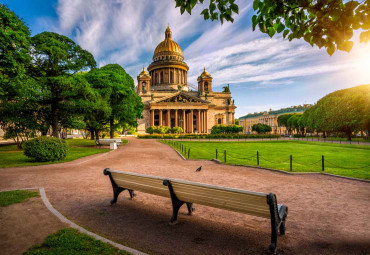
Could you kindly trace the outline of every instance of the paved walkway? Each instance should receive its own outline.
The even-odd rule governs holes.
[[[71,220],[101,235],[130,247],[154,254],[267,254],[270,236],[270,222],[264,219],[203,206],[195,205],[196,210],[194,215],[190,217],[185,215],[186,209],[179,217],[179,224],[171,227],[167,224],[171,215],[171,205],[168,199],[138,192],[138,196],[132,201],[128,200],[128,194],[122,193],[116,205],[110,207],[109,202],[112,196],[111,185],[107,177],[103,175],[103,169],[107,167],[114,169],[201,182],[256,191],[276,193],[279,202],[287,204],[289,208],[286,235],[278,239],[278,250],[285,254],[365,254],[370,252],[370,224],[368,220],[370,205],[370,187],[368,183],[347,180],[328,176],[310,175],[289,175],[250,168],[219,165],[208,161],[182,160],[174,150],[167,146],[153,140],[143,140],[128,138],[130,143],[117,150],[106,154],[96,155],[66,163],[33,167],[0,169],[0,190],[33,187],[44,187],[47,195],[54,207]],[[194,172],[201,164],[203,167],[201,172]]]

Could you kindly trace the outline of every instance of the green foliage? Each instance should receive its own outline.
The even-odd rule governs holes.
[[[211,132],[211,134],[224,134],[239,133],[243,131],[243,128],[241,126],[237,125],[225,125],[219,124],[221,125],[216,125],[212,127]]]
[[[51,137],[40,137],[27,141],[24,145],[24,155],[33,159],[38,162],[44,162],[55,161],[64,159],[67,155],[67,150],[68,152],[67,146],[65,141],[57,138]]]
[[[239,14],[239,7],[235,4],[235,0],[211,0],[208,9],[204,9],[201,13],[205,20],[211,19],[212,20],[220,20],[222,24],[224,20],[233,22],[234,20],[232,16],[233,13]],[[182,15],[186,10],[190,15],[192,10],[198,2],[203,4],[204,0],[175,0],[176,4],[176,7],[181,7],[179,8]]]
[[[370,1],[318,0],[307,0],[303,1],[299,0],[253,0],[253,7],[256,13],[252,18],[253,31],[258,27],[261,32],[267,34],[271,37],[282,32],[284,38],[291,40],[302,38],[312,46],[316,45],[320,48],[325,47],[330,56],[337,50],[345,51],[349,52],[352,49],[353,43],[351,39],[355,30],[360,30],[360,42],[368,42],[370,39]],[[210,0],[209,7],[201,12],[205,20],[211,19],[212,21],[220,19],[222,24],[224,20],[233,22],[232,14],[238,13],[239,9],[234,0]],[[203,3],[205,0],[175,0],[176,7],[180,7],[181,15],[186,10],[190,15],[192,9],[199,3]]]
[[[94,100],[95,95],[86,81],[78,72],[85,71],[95,67],[96,63],[92,55],[67,37],[53,32],[44,32],[31,37],[31,48],[30,55],[32,59],[29,68],[29,75],[37,80],[41,87],[42,94],[38,102],[44,108],[42,112],[47,112],[45,122],[51,124],[53,136],[57,138],[61,125],[70,122],[64,118],[73,118],[74,116],[90,110],[88,102]]]
[[[6,5],[0,4],[0,75],[0,96],[5,94],[5,91],[13,89],[9,82],[15,79],[22,78],[26,70],[26,67],[30,59],[28,54],[30,43],[30,38],[29,40],[30,33],[29,29],[23,21],[12,11],[8,9]]]
[[[65,228],[60,230],[56,233],[48,236],[45,240],[43,244],[34,246],[23,254],[28,255],[36,255],[40,254],[44,255],[63,254],[78,254],[101,255],[119,255],[130,255],[125,251],[119,250],[111,245],[103,242],[99,240],[94,239],[86,234],[81,233],[74,229],[69,228]]]
[[[0,207],[4,207],[12,204],[19,203],[25,200],[25,199],[38,196],[38,192],[37,191],[21,190],[16,190],[14,191],[6,191],[0,192]]]
[[[85,75],[86,79],[90,83],[92,87],[101,97],[97,103],[95,103],[94,111],[85,115],[85,119],[88,129],[93,130],[101,130],[105,125],[109,123],[112,136],[114,131],[121,127],[130,126],[136,127],[137,123],[136,119],[141,117],[143,105],[139,96],[135,92],[133,79],[119,64],[109,64],[98,69],[94,69]]]
[[[235,125],[239,125],[239,119],[235,119]]]
[[[339,90],[329,94],[318,101],[316,105],[305,111],[302,117],[303,119],[302,124],[309,128],[311,130],[315,130],[319,132],[344,132],[347,136],[348,140],[351,140],[351,136],[353,132],[364,131],[370,131],[370,85],[363,85],[347,89]]]
[[[171,128],[166,126],[153,126],[146,129],[146,133],[151,134],[174,134],[183,133],[183,129],[180,127],[175,127]]]
[[[280,135],[268,134],[267,135],[263,134],[154,134],[156,133],[149,135],[138,135],[138,138],[145,139],[215,139],[213,140],[222,139],[244,139],[269,138],[273,139],[280,138],[282,137]]]
[[[254,124],[252,127],[252,131],[254,131],[258,133],[258,134],[262,134],[267,133],[272,131],[272,128],[269,126],[265,124],[259,123],[258,124]]]

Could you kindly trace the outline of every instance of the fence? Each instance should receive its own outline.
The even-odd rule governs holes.
[[[283,164],[289,164],[289,171],[294,171],[294,164],[301,166],[308,167],[314,167],[318,171],[325,171],[325,167],[329,167],[341,169],[353,170],[362,169],[370,167],[370,165],[367,165],[359,167],[346,167],[340,166],[332,162],[327,160],[323,154],[319,159],[309,163],[300,162],[297,158],[303,158],[301,157],[294,158],[293,155],[289,155],[289,158],[279,161],[275,161],[261,155],[262,154],[258,151],[253,155],[246,155],[238,153],[231,151],[223,150],[219,151],[216,147],[214,154],[214,158],[226,164],[229,163],[228,159],[233,159],[239,161],[243,161],[247,164],[244,165],[261,167],[262,162],[267,162],[273,165],[277,165],[281,166]],[[178,141],[162,139],[161,142],[162,142],[171,146],[175,148],[187,158],[189,159],[191,155],[191,148]]]

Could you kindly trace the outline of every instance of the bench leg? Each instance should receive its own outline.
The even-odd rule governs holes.
[[[269,246],[269,250],[275,254],[277,250],[277,240],[279,227],[280,223],[280,219],[278,214],[278,210],[277,206],[276,197],[273,193],[270,193],[267,197],[267,203],[269,204],[271,221],[271,243]]]
[[[179,200],[174,192],[171,182],[168,180],[164,180],[163,183],[166,186],[168,186],[171,198],[173,211],[173,214],[170,221],[170,224],[173,225],[177,223],[177,220],[178,212],[182,205],[186,203],[189,212],[189,216],[193,210],[192,207],[192,203],[189,203]]]
[[[130,200],[132,200],[136,195],[134,192],[134,190],[128,189],[130,196]]]
[[[193,206],[192,208],[192,203],[186,203],[188,211],[188,215],[192,215],[192,212],[195,210]]]
[[[126,189],[116,186],[118,187],[113,187],[113,198],[110,202],[111,204],[115,204],[117,201],[118,197],[121,192],[125,190]]]
[[[112,185],[113,191],[113,198],[110,202],[111,204],[115,204],[117,201],[119,195],[122,191],[126,190],[126,188],[120,187],[118,186],[112,177],[111,173],[108,168],[103,171],[104,175],[108,175]],[[134,192],[134,190],[128,189],[130,195],[130,199],[133,199],[136,195]]]

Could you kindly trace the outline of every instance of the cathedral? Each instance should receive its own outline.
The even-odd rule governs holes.
[[[138,133],[143,135],[148,127],[153,126],[181,127],[185,133],[210,133],[211,129],[214,125],[221,124],[229,125],[234,123],[235,106],[230,93],[227,88],[224,92],[214,92],[212,88],[212,76],[204,69],[197,80],[198,84],[197,90],[190,90],[187,78],[188,66],[185,62],[181,47],[176,42],[172,40],[172,32],[168,26],[165,33],[165,39],[159,43],[154,52],[153,61],[147,68],[148,72],[144,68],[137,78],[138,82],[137,89],[137,93],[141,98],[144,105],[143,119],[138,120]]]

